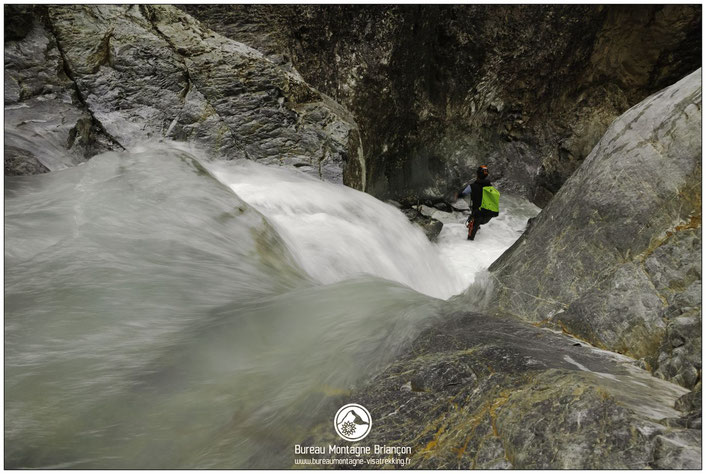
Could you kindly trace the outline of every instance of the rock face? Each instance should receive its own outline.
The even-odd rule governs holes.
[[[494,310],[534,322],[551,324],[595,345],[640,359],[656,374],[692,389],[701,379],[701,191],[701,69],[643,101],[616,120],[576,173],[571,177],[516,244],[490,267],[498,284]]]
[[[40,7],[14,5],[6,7],[6,23],[10,26],[5,43],[5,78],[4,82],[5,118],[5,175],[40,173],[73,166],[96,154],[118,146],[102,129],[99,123],[95,121],[79,95],[74,84],[65,74],[64,63],[55,38],[41,21],[42,11]]]
[[[570,337],[518,321],[460,312],[421,334],[406,354],[367,384],[340,400],[340,404],[355,402],[367,407],[373,419],[371,433],[357,445],[407,446],[412,450],[407,468],[444,469],[588,469],[701,468],[701,430],[687,428],[687,414],[673,409],[674,402],[687,390],[659,379],[635,367],[630,359],[589,347]],[[340,443],[328,421],[313,429],[311,438],[304,441],[305,445],[323,445]]]
[[[37,20],[27,37],[6,43],[6,52],[16,52],[6,64],[10,79],[28,89],[36,83],[35,89],[58,88],[63,95],[48,107],[71,103],[70,111],[76,116],[76,109],[85,115],[72,136],[90,135],[92,125],[110,139],[106,146],[129,148],[143,141],[163,138],[196,143],[213,157],[222,159],[247,158],[265,163],[297,167],[320,178],[362,189],[364,184],[362,153],[357,126],[349,113],[329,98],[309,86],[297,75],[281,68],[253,49],[212,32],[181,11],[169,6],[87,6],[49,6],[43,13],[44,23]],[[53,114],[26,99],[32,94],[15,92],[23,89],[11,82],[9,89],[25,122],[34,123],[40,120],[35,115],[56,117],[70,114],[61,110]],[[68,147],[63,135],[49,139],[55,148],[66,149],[73,145],[69,129]],[[29,62],[44,74],[33,74],[22,61]],[[79,108],[68,98],[67,91],[75,91]],[[93,150],[87,150],[80,156],[84,159],[93,154]],[[34,79],[29,86],[23,74]],[[17,143],[11,143],[15,147],[28,150]]]
[[[16,174],[71,166],[107,149],[118,149],[146,139],[192,140],[215,156],[242,157],[299,168],[309,173],[403,202],[436,199],[465,182],[479,163],[489,164],[494,181],[505,191],[521,192],[543,206],[590,151],[613,119],[638,101],[700,66],[700,6],[483,6],[376,6],[218,5],[181,7],[224,36],[214,33],[184,13],[167,6],[112,6],[7,6],[6,66],[7,170]]]
[[[441,196],[472,177],[477,164],[489,164],[493,181],[506,190],[520,191],[543,206],[580,164],[616,117],[644,98],[700,67],[701,47],[701,7],[681,5],[582,6],[574,5],[464,5],[330,6],[240,5],[202,6],[181,6],[218,32],[263,51],[272,60],[298,70],[306,80],[352,111],[360,127],[367,166],[367,190],[377,196],[412,201]]]

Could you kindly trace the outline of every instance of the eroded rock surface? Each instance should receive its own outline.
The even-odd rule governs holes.
[[[328,181],[344,183],[360,189],[364,187],[364,169],[359,133],[352,117],[345,109],[307,84],[296,74],[282,69],[257,51],[205,28],[184,12],[169,6],[109,5],[48,6],[44,13],[47,27],[34,29],[22,40],[6,42],[11,60],[6,62],[10,84],[6,83],[6,93],[11,95],[26,122],[34,124],[48,120],[59,120],[68,104],[79,102],[84,108],[70,108],[71,113],[89,113],[88,118],[70,117],[68,128],[79,120],[73,135],[91,129],[91,118],[111,140],[110,147],[130,148],[147,140],[169,139],[196,143],[213,157],[222,159],[247,158],[265,163],[295,167]],[[44,90],[51,86],[56,97],[51,104],[27,102],[33,89]],[[60,149],[71,148],[74,140],[53,140],[51,144]],[[32,71],[21,61],[28,62],[40,72]],[[12,143],[18,148],[35,151],[19,143]],[[78,96],[75,101],[68,93],[75,90]],[[86,149],[83,159],[95,153]]]
[[[45,12],[41,7],[25,5],[6,6],[6,22],[10,27],[5,40],[4,112],[5,122],[4,136],[5,174],[10,175],[41,173],[73,166],[84,161],[93,155],[116,147],[116,143],[104,133],[82,101],[73,83],[65,73],[63,60],[55,39],[48,27]]]
[[[701,378],[701,69],[677,83],[648,98],[617,119],[589,156],[517,243],[490,268],[498,282],[495,311],[531,321],[552,324],[595,345],[640,359],[656,374],[690,388],[694,387]]]
[[[477,164],[489,164],[494,181],[507,191],[522,192],[543,207],[593,148],[613,120],[631,106],[701,66],[701,7],[697,5],[334,5],[186,5],[182,7],[216,31],[261,50],[274,61],[297,69],[305,79],[353,112],[359,124],[368,165],[368,190],[376,196],[415,200],[442,196],[473,176]]]
[[[410,446],[412,450],[407,468],[444,469],[582,469],[701,468],[701,430],[686,428],[688,412],[674,409],[675,402],[687,389],[659,379],[636,367],[631,359],[593,348],[560,333],[535,327],[519,321],[469,313],[459,313],[423,332],[402,357],[368,383],[339,401],[360,403],[370,411],[373,421],[371,433],[357,445]],[[337,442],[329,421],[318,426],[304,444],[321,445]]]

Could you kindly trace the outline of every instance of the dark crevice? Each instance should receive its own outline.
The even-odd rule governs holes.
[[[180,93],[180,97],[183,103],[187,102],[186,101],[186,98],[191,90],[192,84],[190,73],[188,69],[185,64],[185,66],[184,77],[186,84],[184,88]]]
[[[95,69],[91,72],[95,73],[99,71],[100,66],[106,66],[114,68],[114,58],[112,57],[111,50],[110,42],[114,32],[112,27],[104,36],[101,41],[96,50],[93,56],[97,58]]]
[[[72,82],[76,97],[85,111],[89,114],[93,123],[111,142],[122,150],[126,150],[126,148],[114,137],[109,133],[107,131],[103,125],[95,116],[89,105],[86,101],[81,92],[76,79],[68,64],[65,53],[62,47],[50,18],[48,14],[44,18],[44,22],[48,32],[51,34],[56,44],[58,50],[61,57],[62,71],[70,80]]]

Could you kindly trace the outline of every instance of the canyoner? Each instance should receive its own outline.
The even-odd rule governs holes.
[[[471,196],[471,212],[466,222],[466,226],[468,230],[467,240],[474,240],[477,232],[480,230],[481,226],[488,223],[493,218],[499,216],[499,191],[492,184],[488,176],[488,168],[484,165],[480,165],[476,171],[477,179],[456,194],[456,198],[470,194]]]

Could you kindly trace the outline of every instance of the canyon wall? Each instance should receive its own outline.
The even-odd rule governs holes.
[[[218,32],[252,46],[285,67],[297,70],[308,82],[350,110],[360,127],[367,168],[367,191],[379,197],[389,197],[409,203],[422,199],[439,200],[475,175],[477,164],[489,164],[492,178],[506,191],[518,191],[543,207],[588,154],[615,118],[645,97],[673,83],[701,66],[701,6],[675,5],[588,6],[576,5],[444,5],[361,5],[349,6],[253,5],[187,6],[181,7]]]

